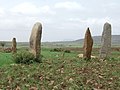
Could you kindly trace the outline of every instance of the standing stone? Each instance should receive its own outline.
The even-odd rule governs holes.
[[[32,32],[30,38],[30,42],[29,40],[30,44],[30,52],[33,53],[34,56],[37,60],[39,58],[41,51],[41,42],[42,28],[42,24],[38,22],[36,23],[35,23],[32,29]]]
[[[91,55],[93,43],[93,40],[89,29],[88,27],[85,34],[84,43],[83,50],[84,48],[83,58],[88,60],[91,59]]]
[[[17,43],[16,42],[16,38],[13,38],[12,43],[12,52],[15,53],[16,53],[16,49]]]
[[[111,24],[110,24],[106,22],[104,25],[103,30],[101,41],[101,46],[99,58],[101,59],[105,59],[109,57],[111,50]]]

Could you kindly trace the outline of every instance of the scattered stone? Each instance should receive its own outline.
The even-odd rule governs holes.
[[[110,24],[106,22],[104,25],[103,30],[101,41],[101,46],[99,58],[101,59],[105,59],[109,57],[111,50],[111,24]]]
[[[54,81],[50,81],[50,83],[48,85],[50,86],[54,84]]]
[[[88,27],[85,34],[84,43],[83,50],[84,48],[83,58],[88,60],[91,59],[91,55],[93,43],[93,40],[89,29]]]
[[[37,87],[32,87],[30,88],[28,89],[30,90],[38,90]]]
[[[41,42],[42,28],[42,24],[38,22],[35,24],[34,25],[32,29],[32,32],[30,38],[30,42],[29,40],[30,44],[30,52],[33,53],[34,56],[37,60],[40,56],[41,50]]]
[[[83,58],[83,54],[78,54],[77,57],[79,58]]]
[[[21,90],[21,89],[18,85],[15,90]]]
[[[11,53],[12,52],[12,48],[4,48],[4,52],[7,53]]]
[[[78,54],[77,57],[79,58],[83,58],[83,54]],[[91,58],[98,58],[95,56],[91,55]]]
[[[17,43],[16,42],[16,38],[13,38],[12,43],[12,52],[15,53],[16,53],[16,49]]]
[[[74,82],[74,80],[75,79],[71,78],[69,80],[70,83]]]

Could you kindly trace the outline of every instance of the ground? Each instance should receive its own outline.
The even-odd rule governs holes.
[[[28,90],[34,88],[33,90],[81,90],[120,90],[120,59],[119,54],[120,56],[119,48],[116,48],[112,49],[112,53],[110,58],[103,61],[101,61],[97,58],[94,59],[94,58],[89,61],[86,61],[81,58],[78,58],[77,55],[81,53],[82,53],[82,49],[78,48],[64,48],[71,51],[70,53],[64,53],[63,51],[59,52],[52,51],[51,48],[42,48],[42,52],[41,53],[43,57],[42,58],[42,62],[40,63],[34,63],[29,65],[19,64],[15,64],[12,60],[12,54],[8,53],[0,53],[0,89],[3,90]],[[96,49],[93,49],[92,55],[98,56],[99,50],[99,48],[94,48]]]

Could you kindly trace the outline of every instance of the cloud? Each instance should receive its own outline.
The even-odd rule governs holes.
[[[46,6],[41,7],[41,11],[42,13],[46,13],[53,14],[54,16],[55,12],[56,11],[52,11],[48,5],[44,5]]]
[[[52,1],[46,0],[49,2],[45,2],[40,0],[36,1],[36,0],[31,2],[27,0],[21,1],[18,2],[17,0],[14,2],[7,3],[3,3],[0,7],[0,31],[1,35],[0,36],[4,36],[0,39],[5,39],[3,38],[9,39],[8,36],[16,36],[17,39],[21,41],[25,41],[29,36],[34,23],[37,22],[41,22],[43,26],[43,41],[56,40],[73,39],[80,38],[84,36],[84,34],[83,34],[88,26],[89,26],[91,31],[93,35],[100,35],[103,29],[103,24],[106,22],[108,22],[112,24],[113,29],[113,33],[115,34],[119,32],[120,23],[119,14],[120,14],[119,9],[119,2],[114,1],[114,2],[108,1],[110,0],[105,1],[101,0],[101,1],[94,2],[94,0],[90,1],[86,0],[80,1],[82,0],[65,0],[59,1],[54,0]],[[61,36],[62,34],[62,38]]]
[[[68,20],[72,22],[76,22],[79,23],[77,22],[82,23],[89,25],[97,25],[95,24],[100,25],[106,22],[111,22],[113,20],[108,17],[103,17],[105,18],[89,18],[85,19],[77,18],[69,18]]]
[[[5,12],[3,8],[0,7],[0,16],[4,16]]]
[[[21,14],[19,13],[24,14],[55,14],[55,12],[51,10],[51,8],[47,5],[43,6],[39,6],[39,7],[29,2],[27,2],[14,6],[13,9],[12,7],[10,11],[16,13],[18,13]]]
[[[71,10],[79,10],[79,9],[83,10],[85,8],[78,3],[76,2],[60,2],[55,4],[55,8],[59,8]]]
[[[0,29],[2,30],[6,30],[13,31],[11,30],[21,31],[28,30],[30,31],[32,27],[35,22],[40,22],[44,24],[52,23],[50,22],[52,21],[49,17],[53,15],[54,13],[55,15],[55,12],[51,10],[50,6],[46,5],[41,6],[37,7],[39,6],[33,4],[29,2],[28,3],[26,2],[27,3],[23,3],[13,6],[12,8],[6,9],[5,8],[5,12],[3,8],[0,8],[0,26],[1,24]]]
[[[85,32],[86,28],[89,27],[91,31],[93,36],[100,35],[101,35],[101,31],[102,33],[104,23],[107,22],[112,23],[110,24],[114,23],[114,20],[112,18],[108,17],[104,17],[96,18],[98,17],[92,18],[93,17],[89,18],[85,18],[87,19],[81,18],[76,18],[78,17],[74,18],[69,18],[68,21],[71,25],[68,25],[73,27],[73,24],[75,28],[76,26],[76,30],[78,27],[80,31],[81,30],[82,33]]]
[[[0,13],[4,13],[4,12],[3,8],[0,8]]]
[[[34,5],[30,3],[23,3],[21,4],[20,4],[12,8],[11,11],[14,12],[26,14],[26,13],[29,14],[38,13],[39,12],[38,8]]]
[[[114,2],[111,2],[107,4],[103,4],[103,7],[111,8],[115,8],[119,6],[119,4]]]

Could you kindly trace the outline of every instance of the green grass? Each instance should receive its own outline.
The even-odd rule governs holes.
[[[7,65],[13,63],[12,59],[12,55],[9,53],[1,53],[0,51],[0,66]]]
[[[120,65],[120,58],[118,57],[120,53],[118,52],[114,52],[112,53],[114,57],[104,61],[100,61],[96,58],[89,61],[86,61],[81,58],[78,58],[77,55],[80,52],[71,51],[71,53],[57,52],[51,52],[50,49],[43,48],[41,54],[42,52],[43,57],[42,59],[42,63],[36,63],[28,65],[20,64],[10,64],[14,62],[11,61],[11,54],[0,53],[0,56],[2,57],[2,61],[5,64],[0,67],[0,89],[5,90],[13,90],[17,88],[19,88],[22,90],[28,90],[32,87],[36,87],[39,90],[92,90],[96,89],[109,90],[120,90]],[[1,60],[0,62],[1,64]]]
[[[69,58],[76,57],[78,53],[79,52],[73,52],[69,53],[59,52],[49,51],[52,49],[47,49],[49,48],[45,49],[47,48],[43,48],[41,54],[45,57],[43,58],[49,59],[47,58],[51,59],[64,58]]]

